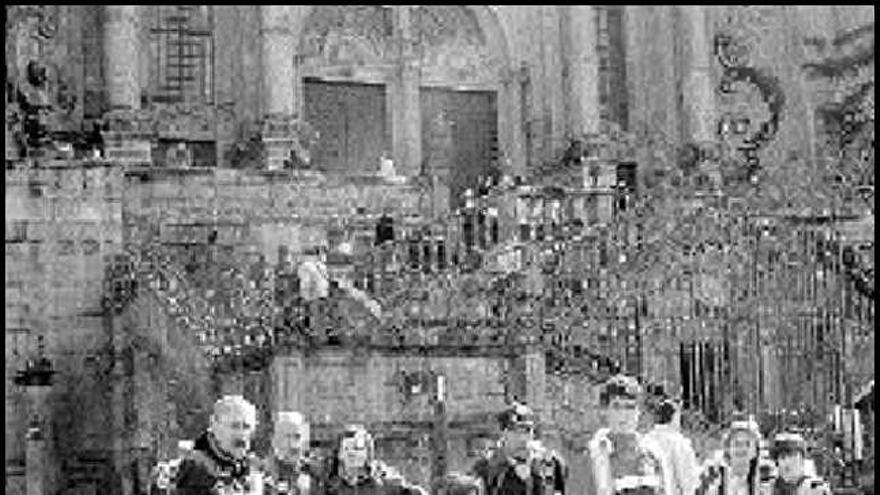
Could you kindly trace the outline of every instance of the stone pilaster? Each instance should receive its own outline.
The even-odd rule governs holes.
[[[140,90],[138,78],[139,65],[138,26],[139,7],[107,5],[105,9],[104,38],[104,45],[106,76],[105,82],[110,110],[104,117],[102,133],[104,139],[105,159],[126,164],[151,165],[151,143],[152,131],[149,117],[140,111]]]
[[[596,12],[593,6],[572,5],[569,12],[571,27],[569,31],[569,44],[571,51],[569,62],[569,71],[571,94],[569,99],[570,103],[570,129],[575,136],[583,136],[599,133],[599,110],[598,65],[599,61],[596,49],[597,39]]]
[[[297,141],[296,126],[292,124],[295,120],[298,107],[295,100],[295,85],[298,79],[295,68],[294,56],[297,42],[294,38],[294,6],[261,6],[261,29],[264,111],[265,119],[261,134],[266,153],[266,167],[270,170],[278,170],[284,168],[284,162],[289,159]]]

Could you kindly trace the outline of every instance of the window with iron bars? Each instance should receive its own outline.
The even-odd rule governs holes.
[[[213,104],[214,92],[213,70],[214,66],[213,9],[209,6],[180,5],[178,6],[152,6],[150,34],[151,64],[150,79],[150,100],[160,103]]]

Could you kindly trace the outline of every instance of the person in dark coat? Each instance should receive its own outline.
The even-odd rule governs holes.
[[[778,466],[778,476],[773,486],[772,495],[830,495],[830,490],[824,481],[813,473],[809,473],[806,467],[806,443],[800,435],[789,433],[780,433],[774,439],[773,454]]]
[[[342,434],[336,454],[331,460],[329,475],[324,484],[323,495],[428,495],[421,487],[408,483],[396,469],[376,459],[373,437],[362,425],[349,425]]]
[[[225,396],[215,404],[209,428],[195,442],[192,453],[181,463],[175,481],[176,495],[216,495],[262,493],[262,476],[254,468],[255,463],[253,457],[249,458],[250,442],[256,427],[256,408],[240,396]]]
[[[499,447],[492,455],[477,462],[473,469],[473,474],[480,478],[484,495],[564,495],[567,470],[560,456],[554,452],[546,449],[536,437],[536,427],[534,413],[524,404],[514,403],[498,416],[502,437]]]

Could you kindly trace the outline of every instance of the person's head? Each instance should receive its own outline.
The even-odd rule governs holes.
[[[238,458],[244,458],[250,447],[250,442],[256,427],[257,420],[255,406],[240,396],[225,396],[215,403],[210,422],[210,430],[217,442],[219,448],[226,453]]]
[[[275,422],[272,443],[274,453],[277,458],[289,462],[294,462],[300,459],[304,454],[308,448],[310,437],[310,430],[309,425],[302,414],[298,412],[280,412]]]
[[[501,445],[507,455],[515,458],[528,459],[529,443],[536,438],[536,424],[534,412],[524,404],[514,402],[498,416],[499,425],[501,430]]]
[[[605,410],[605,420],[613,433],[633,433],[637,429],[639,417],[639,402],[641,398],[641,388],[635,378],[623,375],[615,375],[606,382],[600,394],[600,402]]]
[[[773,454],[777,464],[778,472],[779,477],[786,481],[791,482],[796,481],[805,475],[805,466],[806,446],[804,440],[800,435],[788,433],[783,433],[775,436],[774,443]]]
[[[368,469],[374,455],[374,445],[372,436],[369,433],[362,425],[350,425],[346,427],[341,436],[338,455],[339,465],[344,476],[348,477],[357,475]]]
[[[680,428],[680,413],[678,405],[674,401],[667,399],[662,401],[657,409],[655,420],[656,424],[672,426],[676,428]]]
[[[732,422],[729,430],[723,440],[724,450],[726,458],[728,462],[735,471],[742,472],[747,471],[750,467],[751,463],[759,456],[761,437],[758,424],[750,418],[745,419],[737,419]]]

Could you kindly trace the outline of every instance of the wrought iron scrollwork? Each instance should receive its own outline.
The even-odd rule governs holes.
[[[785,95],[779,79],[769,69],[753,66],[751,48],[744,40],[740,40],[730,34],[722,32],[715,36],[715,48],[716,58],[721,67],[722,71],[718,89],[721,93],[730,94],[736,93],[735,84],[740,83],[756,88],[762,101],[766,106],[769,116],[755,125],[747,118],[736,118],[736,116],[724,116],[719,123],[719,133],[722,140],[727,140],[731,134],[746,134],[736,149],[750,175],[754,175],[760,168],[759,151],[769,145],[777,135],[785,106]]]

